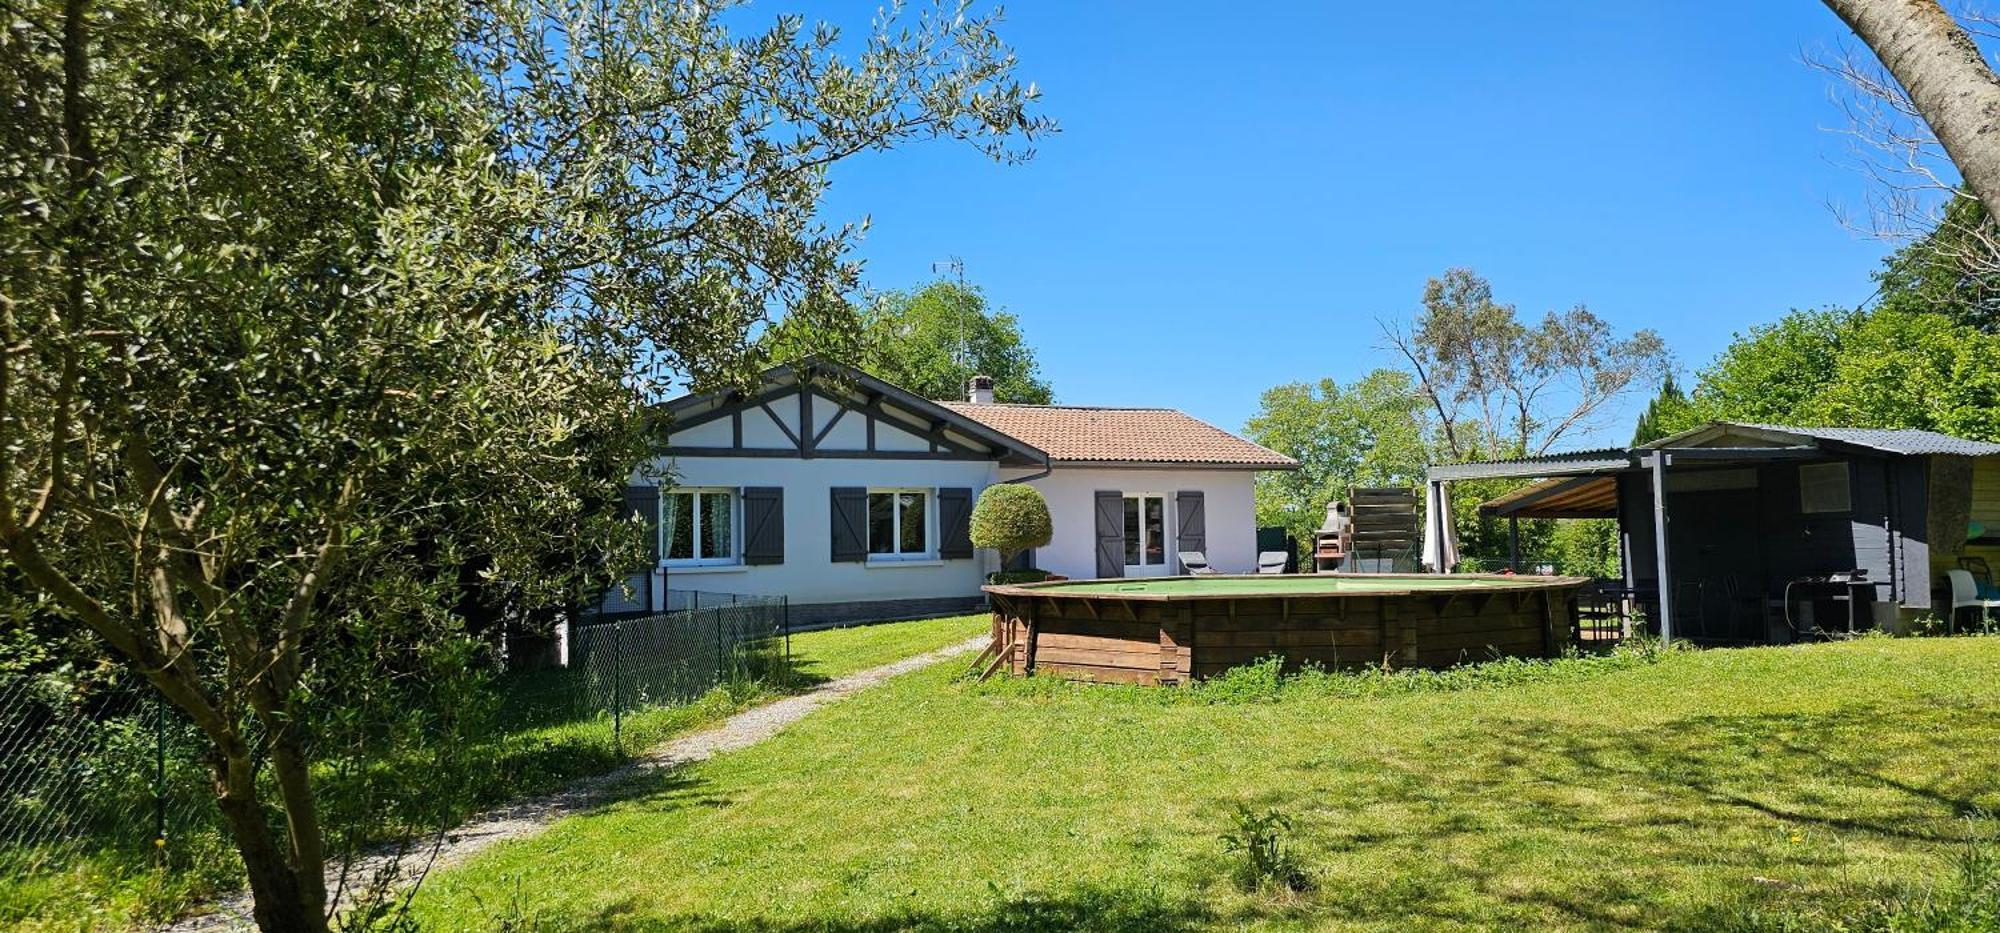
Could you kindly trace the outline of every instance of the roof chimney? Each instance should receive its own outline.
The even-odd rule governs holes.
[[[968,401],[974,404],[993,404],[995,399],[993,378],[985,375],[974,375],[969,382]]]

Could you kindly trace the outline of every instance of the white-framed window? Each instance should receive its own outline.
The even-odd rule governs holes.
[[[1165,496],[1158,494],[1135,493],[1124,496],[1124,530],[1125,564],[1132,567],[1165,565],[1166,561],[1166,545]]]
[[[900,560],[934,558],[932,526],[931,490],[918,488],[903,489],[870,489],[868,493],[868,560]]]
[[[663,564],[670,566],[696,566],[734,564],[740,560],[736,545],[739,523],[736,490],[725,487],[679,487],[661,490],[660,550]]]
[[[1846,462],[1803,464],[1799,467],[1802,512],[1809,514],[1844,513],[1852,511],[1849,468]]]

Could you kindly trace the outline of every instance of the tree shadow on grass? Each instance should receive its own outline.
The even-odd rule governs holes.
[[[698,914],[653,915],[627,899],[587,912],[533,912],[490,918],[496,926],[549,933],[606,929],[700,933],[893,933],[899,931],[952,931],[956,933],[1040,933],[1044,931],[1089,931],[1093,933],[1179,933],[1212,927],[1216,918],[1198,903],[1167,900],[1156,891],[1085,889],[1054,894],[997,898],[993,903],[963,910],[909,910],[862,918],[819,915],[787,918],[732,918]]]
[[[1741,918],[1807,916],[1800,911],[1866,902],[1903,878],[1862,877],[1853,869],[1871,859],[1913,854],[1918,865],[1950,856],[1966,838],[1960,818],[1992,808],[2000,788],[1989,776],[2000,763],[2000,723],[1991,710],[1941,705],[1858,703],[1829,715],[1770,714],[1705,716],[1639,727],[1527,719],[1470,720],[1462,731],[1370,760],[1319,764],[1352,773],[1354,780],[1312,780],[1308,787],[1340,786],[1339,794],[1316,800],[1306,791],[1270,803],[1299,817],[1299,839],[1326,871],[1304,912],[1320,921],[1430,925],[1558,925],[1695,929],[1754,926]],[[1386,828],[1379,813],[1398,814]]]

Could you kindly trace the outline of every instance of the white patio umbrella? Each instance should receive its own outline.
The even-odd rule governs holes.
[[[1425,569],[1435,573],[1448,573],[1459,561],[1459,552],[1448,492],[1444,483],[1429,483],[1427,487],[1425,517],[1425,531],[1423,536],[1422,559]]]

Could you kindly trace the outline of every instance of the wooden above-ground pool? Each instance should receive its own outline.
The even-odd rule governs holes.
[[[1589,581],[1579,577],[1400,574],[1330,574],[1275,576],[1212,576],[1072,581],[984,587],[992,606],[995,665],[1019,674],[1037,672],[1084,680],[1176,685],[1277,653],[1291,670],[1312,662],[1330,669],[1377,666],[1437,668],[1496,657],[1553,657],[1569,644],[1577,619],[1577,591]]]

